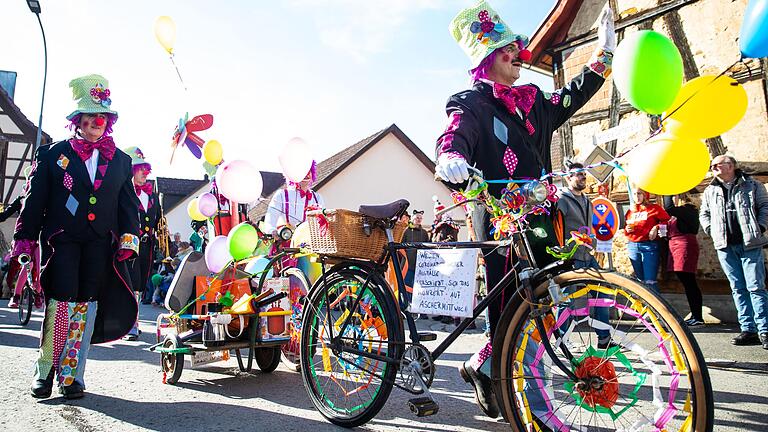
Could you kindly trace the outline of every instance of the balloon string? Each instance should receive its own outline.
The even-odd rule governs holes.
[[[177,75],[184,89],[186,93],[187,89],[186,85],[183,80],[178,67],[175,62],[173,53],[170,53],[169,57],[177,73]]]

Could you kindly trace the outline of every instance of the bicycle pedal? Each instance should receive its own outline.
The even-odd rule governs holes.
[[[437,335],[436,333],[426,332],[418,332],[419,341],[421,342],[428,341],[433,341],[437,340]]]
[[[433,415],[438,413],[439,409],[439,405],[434,400],[429,397],[420,397],[408,400],[408,406],[411,412],[415,414],[418,417],[424,417]]]

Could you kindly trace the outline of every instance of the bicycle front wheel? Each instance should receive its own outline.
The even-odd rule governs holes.
[[[26,325],[30,321],[34,300],[34,291],[27,285],[25,285],[22,291],[22,294],[18,304],[18,318],[21,325]]]
[[[505,416],[517,430],[658,431],[712,431],[714,410],[711,385],[703,356],[694,338],[670,305],[642,284],[616,273],[582,270],[557,275],[554,279],[568,296],[559,306],[553,306],[546,282],[534,290],[534,302],[548,306],[542,318],[547,335],[540,335],[532,308],[518,296],[505,310],[500,321],[493,347],[493,367],[498,402]],[[557,367],[541,342],[546,336],[558,359],[575,375],[570,377]]]
[[[392,389],[401,352],[403,338],[393,297],[382,278],[358,269],[348,268],[331,272],[317,282],[304,306],[301,336],[301,367],[303,382],[312,402],[324,417],[333,423],[345,427],[355,427],[365,423],[376,415],[385,403]]]

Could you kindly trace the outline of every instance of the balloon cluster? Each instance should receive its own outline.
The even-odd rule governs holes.
[[[747,93],[739,83],[725,74],[702,76],[683,84],[683,64],[681,55],[672,41],[656,31],[643,30],[626,37],[618,46],[614,58],[614,82],[621,93],[631,105],[639,110],[652,115],[662,115],[662,129],[649,140],[633,150],[628,162],[627,173],[630,180],[643,189],[655,194],[672,195],[684,192],[698,185],[706,175],[709,167],[710,156],[706,145],[702,140],[720,135],[734,127],[747,112]]]
[[[238,262],[253,256],[261,240],[258,231],[254,226],[247,222],[243,222],[232,228],[227,236],[220,235],[215,237],[207,246],[205,252],[205,259],[207,267],[211,272],[218,273],[225,269],[231,262]],[[248,265],[245,270],[248,271]]]

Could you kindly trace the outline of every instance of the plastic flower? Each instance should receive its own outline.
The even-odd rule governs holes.
[[[506,30],[504,24],[500,23],[494,23],[491,18],[487,10],[483,10],[478,13],[478,21],[473,22],[470,27],[470,31],[477,34],[477,39],[482,43],[486,45],[491,41],[496,42],[500,40],[502,34]],[[499,19],[495,15],[494,18]]]

